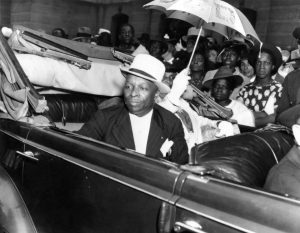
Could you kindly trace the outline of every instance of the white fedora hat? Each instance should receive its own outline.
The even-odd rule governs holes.
[[[165,72],[165,67],[163,63],[157,59],[150,55],[146,54],[140,54],[136,55],[133,61],[130,66],[131,67],[120,67],[121,73],[122,71],[125,77],[124,73],[127,74],[131,74],[137,76],[155,83],[159,89],[161,93],[168,93],[170,90],[169,86],[162,82]]]

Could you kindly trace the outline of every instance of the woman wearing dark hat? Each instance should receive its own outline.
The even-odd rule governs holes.
[[[279,82],[275,81],[272,77],[276,73],[282,62],[282,57],[280,52],[275,46],[268,44],[263,44],[260,52],[256,60],[255,69],[256,73],[256,77],[254,82],[249,84],[245,86],[240,90],[239,95],[237,99],[242,102],[250,109],[254,112],[256,126],[263,126],[269,123],[274,123],[275,119],[275,112],[277,103],[281,95],[282,86]]]
[[[236,100],[230,99],[230,96],[235,88],[241,85],[243,81],[242,77],[238,75],[234,75],[230,69],[225,66],[221,66],[218,70],[213,79],[206,81],[203,86],[210,90],[211,90],[211,96],[214,98],[215,102],[224,107],[231,109],[233,113],[232,117],[229,119],[237,121],[238,124],[243,125],[254,127],[255,126],[253,113],[242,103]]]

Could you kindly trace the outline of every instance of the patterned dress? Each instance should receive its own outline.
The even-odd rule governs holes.
[[[253,83],[251,83],[243,87],[240,91],[238,95],[237,100],[241,101],[243,103],[250,109],[253,111],[258,112],[263,110],[267,102],[270,95],[275,92],[275,96],[276,100],[275,105],[278,105],[278,101],[281,96],[282,90],[282,85],[278,82],[274,80],[267,85],[263,86],[257,86]]]

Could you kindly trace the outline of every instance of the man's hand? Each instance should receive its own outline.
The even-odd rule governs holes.
[[[191,78],[192,77],[188,76],[188,69],[183,69],[180,73],[176,75],[175,79],[173,80],[173,84],[170,93],[168,94],[168,98],[173,104],[178,105],[179,101],[180,98],[186,89],[189,83],[189,81]]]

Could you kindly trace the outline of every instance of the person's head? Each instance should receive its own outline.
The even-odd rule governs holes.
[[[190,69],[193,72],[197,72],[204,71],[205,69],[205,58],[203,54],[201,52],[197,51],[194,54],[194,55],[191,62]]]
[[[164,64],[157,59],[150,55],[146,54],[138,54],[134,59],[130,67],[121,67],[121,71],[126,79],[123,91],[125,104],[130,113],[134,114],[138,116],[143,116],[149,112],[153,107],[156,98],[158,98],[160,92],[164,93],[168,93],[170,89],[166,84],[162,82],[163,77],[165,72],[165,68]]]
[[[89,43],[91,43],[91,29],[88,27],[79,27],[75,38],[72,39],[72,40],[80,42]]]
[[[118,37],[120,44],[130,44],[134,41],[133,40],[135,33],[134,28],[131,24],[125,23],[127,24],[123,24],[120,28],[119,32]]]
[[[150,47],[150,52],[149,50],[150,55],[151,55],[157,58],[160,58],[162,54],[166,52],[168,48],[167,44],[163,41],[158,39],[153,39],[155,40],[151,40]]]
[[[182,37],[182,38],[186,43],[186,50],[188,53],[192,53],[193,50],[197,39],[198,34],[200,33],[200,29],[197,29],[196,27],[193,27],[189,28],[186,36]],[[201,35],[203,38],[204,34],[204,30],[201,30]]]
[[[230,99],[230,95],[232,94],[233,90],[235,87],[234,82],[230,79],[225,78],[221,78],[213,81],[212,85],[211,94],[213,98],[214,98],[216,102],[226,101]]]
[[[207,46],[208,48],[212,48],[217,46],[217,42],[215,38],[211,36],[208,36],[206,37],[207,41]]]
[[[282,63],[282,56],[279,50],[274,46],[270,44],[263,44],[257,58],[255,66],[255,71],[257,78],[261,79],[268,78],[277,73],[278,69]]]
[[[207,52],[207,59],[208,61],[213,63],[217,63],[218,51],[218,49],[214,47],[212,47],[208,49]]]
[[[99,28],[98,33],[98,35],[97,35],[93,38],[97,45],[103,46],[110,47],[112,46],[112,42],[111,33],[109,30],[103,28]]]
[[[236,48],[232,47],[227,47],[229,48],[225,48],[221,55],[222,65],[225,66],[226,66],[232,69],[237,66],[237,64],[239,60],[239,54]]]
[[[98,45],[109,47],[113,46],[112,45],[112,43],[111,34],[106,32],[102,32],[104,33],[101,33],[98,39]]]
[[[62,28],[54,28],[52,31],[52,35],[57,37],[66,38],[67,38],[67,36],[65,32]]]
[[[234,89],[242,84],[243,80],[241,76],[237,75],[234,75],[231,70],[231,69],[226,66],[223,66],[218,69],[212,80],[208,80],[203,84],[205,88],[211,90],[211,96],[215,98],[216,102],[220,102],[229,100],[229,98]]]
[[[248,57],[243,57],[242,59],[241,57],[240,64],[240,68],[241,72],[244,76],[248,78],[252,78],[254,76],[255,72],[254,68]]]
[[[192,53],[193,50],[196,42],[197,37],[195,36],[189,36],[187,39],[186,51],[189,53]]]

